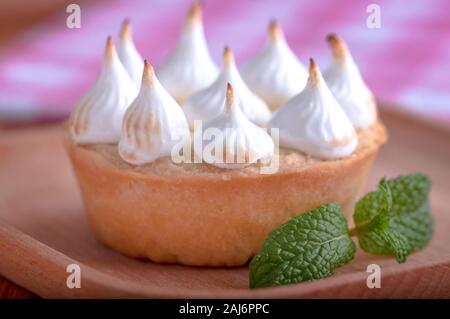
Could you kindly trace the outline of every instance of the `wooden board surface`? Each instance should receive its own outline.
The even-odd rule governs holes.
[[[0,275],[0,299],[31,299],[38,298],[38,296],[37,296],[31,292],[15,284]]]
[[[378,297],[450,297],[450,215],[447,202],[450,196],[450,132],[427,123],[390,112],[383,112],[382,117],[390,132],[390,140],[381,152],[370,175],[368,189],[373,189],[380,177],[420,171],[429,175],[433,183],[431,198],[432,212],[436,220],[436,237],[426,249],[409,257],[405,264],[399,265],[391,258],[370,256],[359,250],[354,260],[338,270],[336,275],[324,280],[276,288],[248,290],[248,268],[203,268],[156,264],[146,261],[127,258],[105,247],[96,241],[89,229],[75,179],[62,145],[60,125],[1,132],[0,137],[0,274],[19,285],[43,297],[266,297],[270,298],[287,297],[353,297],[357,298]],[[380,264],[382,272],[382,288],[369,290],[366,285],[366,266],[372,263]],[[74,263],[81,266],[81,289],[69,289],[66,285],[67,275],[66,266]]]

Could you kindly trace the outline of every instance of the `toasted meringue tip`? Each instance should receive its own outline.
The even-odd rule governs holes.
[[[282,30],[279,24],[276,19],[272,19],[269,23],[268,32],[270,39],[275,40],[279,39],[282,35]]]
[[[198,0],[194,2],[190,8],[188,14],[188,21],[193,22],[197,21],[201,21],[202,17],[202,6],[201,1]]]
[[[145,59],[144,62],[144,67],[142,80],[143,84],[146,80],[148,83],[152,83],[154,81],[155,77],[154,69],[152,65]]]
[[[331,33],[326,36],[326,40],[330,45],[331,47],[336,46],[343,42],[341,38],[336,34],[335,33]]]
[[[319,77],[320,72],[318,67],[313,58],[310,58],[309,61],[309,82],[311,82],[313,84],[317,84],[319,83],[320,75]]]
[[[112,36],[108,36],[107,38],[105,50],[105,58],[108,59],[108,60],[113,58],[115,53],[115,47],[114,43],[112,39]]]
[[[345,58],[347,54],[347,50],[345,42],[336,34],[335,33],[331,33],[326,37],[326,41],[327,41],[332,50],[333,56],[337,59],[343,61]]]
[[[230,47],[226,46],[224,47],[223,56],[223,60],[225,65],[229,65],[233,63],[234,59],[233,51],[232,51]]]
[[[131,21],[129,17],[128,17],[123,20],[120,32],[120,38],[124,40],[128,40],[131,39],[132,34]]]
[[[234,104],[234,91],[232,85],[229,83],[227,83],[226,100],[226,107],[227,111],[230,111],[232,108]]]

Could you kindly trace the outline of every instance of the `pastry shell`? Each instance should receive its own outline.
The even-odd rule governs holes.
[[[261,174],[258,165],[235,170],[220,169],[204,163],[188,164],[174,164],[170,158],[162,158],[150,164],[135,166],[125,163],[118,154],[116,145],[109,144],[77,145],[71,139],[69,133],[65,134],[65,144],[79,183],[87,215],[96,237],[106,245],[128,256],[147,258],[155,262],[203,266],[238,266],[247,263],[258,251],[270,232],[292,217],[326,203],[336,202],[350,215],[356,200],[364,188],[369,169],[380,147],[387,140],[387,132],[382,123],[378,122],[368,129],[358,131],[359,146],[350,157],[331,161],[322,161],[292,150],[280,149],[279,172],[267,175]]]

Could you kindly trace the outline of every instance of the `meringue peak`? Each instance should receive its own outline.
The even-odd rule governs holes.
[[[344,41],[336,34],[332,33],[327,36],[326,39],[328,43],[332,50],[333,56],[336,60],[343,62],[344,62],[348,55],[348,50],[346,45]]]
[[[310,58],[309,61],[309,75],[308,82],[313,85],[318,85],[322,79],[321,80],[322,77],[318,68],[318,67],[313,58]]]
[[[142,84],[153,85],[155,81],[156,77],[153,66],[145,59],[144,62],[144,68],[142,78]]]
[[[357,145],[357,135],[351,122],[332,94],[324,80],[318,67],[312,58],[310,59],[309,70],[309,79],[304,89],[284,104],[278,110],[273,116],[268,126],[272,128],[279,128],[280,132],[280,145],[285,147],[292,148],[322,159],[333,159],[348,156],[354,151]]]
[[[172,148],[179,143],[188,141],[190,137],[189,128],[185,117],[180,107],[159,82],[154,72],[152,65],[145,60],[141,87],[138,95],[128,108],[123,119],[122,132],[118,147],[119,153],[123,160],[131,164],[140,165],[152,162],[159,158],[171,155]]]
[[[194,23],[203,21],[202,20],[202,6],[201,1],[198,0],[193,3],[188,12],[187,18],[187,22],[190,23]]]
[[[223,54],[223,63],[225,67],[230,67],[230,66],[235,64],[234,55],[232,50],[227,45],[224,49]]]
[[[129,17],[126,17],[122,23],[122,24],[120,32],[120,36],[121,40],[128,41],[132,40],[132,32],[131,21]]]
[[[377,113],[375,100],[372,93],[365,83],[361,75],[357,66],[354,61],[346,44],[340,37],[335,34],[331,34],[327,36],[327,42],[329,43],[333,56],[332,62],[324,73],[324,78],[329,88],[342,108],[350,119],[353,124],[356,128],[367,128],[377,121]]]
[[[143,65],[143,61],[141,56],[134,45],[132,37],[132,33],[131,20],[127,17],[122,23],[121,29],[119,35],[119,39],[117,48],[117,52],[119,57],[121,61],[132,81],[138,90],[141,83],[141,77]]]
[[[219,71],[216,65],[210,55],[205,36],[201,15],[201,7],[200,2],[195,2],[189,12],[179,38],[177,46],[172,52],[159,66],[156,72],[159,80],[171,95],[180,103],[190,96],[194,93],[210,85],[216,78]]]
[[[301,91],[306,83],[308,75],[306,68],[299,60],[288,44],[286,40],[280,24],[275,20],[271,20],[268,27],[266,45],[252,58],[240,67],[242,77],[250,89],[267,103],[271,110],[275,110],[289,99]]]
[[[227,112],[231,112],[234,107],[234,94],[232,85],[229,83],[227,83],[226,101],[226,108]]]
[[[239,101],[235,97],[233,86],[228,82],[226,86],[225,101],[222,101],[225,105],[220,113],[206,121],[200,130],[195,129],[194,134],[194,140],[198,141],[203,139],[203,135],[207,133],[210,129],[220,133],[215,133],[215,140],[211,143],[196,143],[201,147],[194,147],[194,152],[207,163],[222,168],[230,169],[237,168],[241,168],[256,162],[259,160],[271,158],[274,153],[274,143],[271,137],[267,132],[250,121],[244,114],[239,106]]]
[[[214,82],[204,89],[197,92],[188,98],[183,105],[183,109],[192,128],[194,120],[208,120],[220,114],[224,111],[227,92],[223,89],[230,83],[233,87],[233,95],[236,101],[240,106],[242,111],[249,120],[258,125],[265,125],[270,118],[271,114],[269,109],[263,100],[261,99],[249,89],[241,77],[238,69],[234,60],[232,51],[229,47],[225,47],[223,55],[223,64],[222,69]]]
[[[82,144],[101,143],[114,143],[119,140],[123,116],[127,108],[136,96],[137,91],[120,60],[116,52],[114,44],[111,37],[108,36],[104,53],[104,59],[102,69],[95,83],[84,95],[76,105],[71,115],[70,126],[70,130],[72,137],[76,143]]]
[[[112,36],[108,36],[107,39],[104,53],[105,61],[112,62],[117,56],[115,47],[114,43],[112,39]]]
[[[278,42],[276,41],[283,40],[284,42],[284,34],[282,29],[277,20],[273,19],[269,22],[268,31],[269,39],[273,42]]]

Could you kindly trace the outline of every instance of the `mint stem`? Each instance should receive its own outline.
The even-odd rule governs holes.
[[[351,237],[352,237],[356,236],[358,231],[357,228],[358,227],[355,227],[353,228],[348,231],[348,235]]]
[[[353,228],[348,231],[348,235],[351,237],[357,236],[363,233],[371,231],[372,227],[372,223],[370,222],[366,222],[358,226],[357,226]]]
[[[375,225],[373,224],[378,222],[375,218],[371,220],[360,224],[359,226],[356,226],[348,231],[348,234],[350,237],[357,236],[364,233],[369,232],[373,229],[374,226]]]

